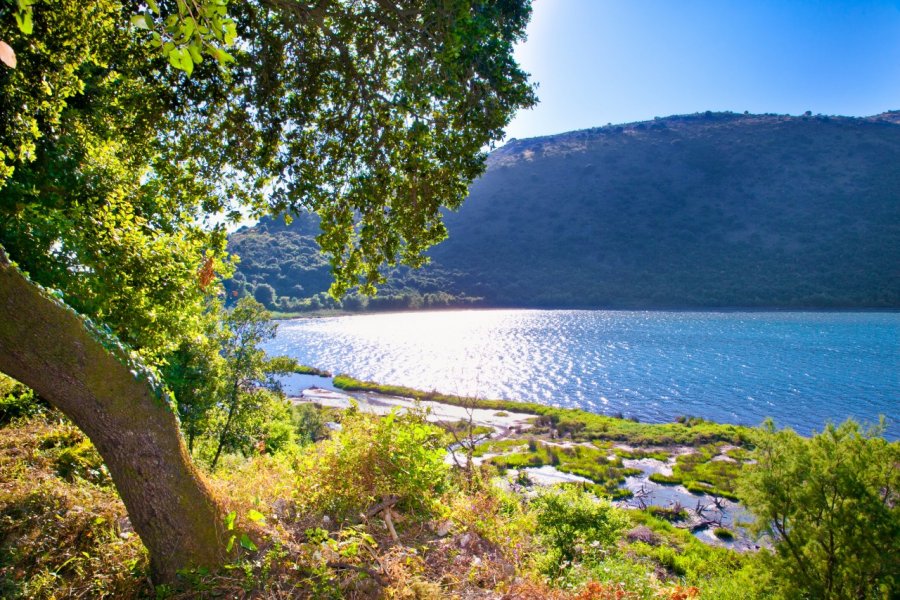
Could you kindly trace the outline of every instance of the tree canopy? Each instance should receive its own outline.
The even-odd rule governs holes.
[[[338,294],[358,284],[370,291],[381,279],[382,264],[422,264],[422,250],[446,236],[439,208],[460,206],[470,181],[483,170],[484,149],[499,137],[515,110],[535,102],[532,88],[511,55],[514,43],[522,38],[530,11],[528,0],[319,0],[248,0],[228,5],[227,0],[121,2],[116,0],[17,1],[0,3],[0,39],[5,43],[0,71],[0,265],[5,303],[0,320],[0,368],[34,388],[84,428],[103,457],[161,578],[171,578],[184,563],[213,564],[223,552],[205,541],[223,538],[220,509],[190,465],[173,416],[160,414],[158,390],[144,389],[155,372],[132,368],[135,360],[179,374],[177,360],[192,362],[192,373],[205,371],[184,349],[208,337],[219,279],[232,271],[225,249],[226,225],[246,215],[311,211],[321,218],[320,246],[329,254]],[[203,508],[179,521],[185,497],[202,498]],[[57,298],[91,319],[96,326],[78,325]],[[106,350],[108,377],[97,376],[98,357]],[[171,472],[165,479],[148,478],[160,464]],[[149,452],[151,431],[167,440]],[[126,346],[110,345],[107,332],[115,334]],[[32,334],[56,330],[59,340]],[[183,490],[169,489],[162,481],[178,481]],[[76,386],[78,393],[66,397],[66,386]]]

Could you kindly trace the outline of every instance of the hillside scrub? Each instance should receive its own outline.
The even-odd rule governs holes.
[[[318,443],[284,448],[277,452],[227,453],[208,481],[229,510],[227,528],[233,539],[225,572],[183,571],[174,585],[153,588],[147,584],[148,559],[91,443],[59,413],[51,410],[16,418],[0,428],[0,576],[0,593],[9,598],[144,597],[194,598],[200,593],[240,598],[442,598],[449,597],[594,599],[598,598],[683,600],[704,597],[726,600],[799,597],[822,582],[804,580],[776,538],[775,552],[741,553],[707,544],[649,511],[618,509],[574,485],[521,494],[497,487],[492,466],[483,466],[472,479],[443,461],[447,434],[425,422],[421,413],[377,417],[354,409],[330,414],[342,427]],[[740,485],[759,490],[747,503],[756,511],[758,499],[790,497],[815,503],[817,485],[831,471],[812,469],[808,483],[800,473],[768,465],[810,463],[791,433],[752,430],[758,448],[745,455],[761,465]],[[856,479],[875,481],[896,471],[898,444],[860,435],[854,425],[848,424],[801,442],[810,446],[810,456],[842,457],[831,481],[852,480],[854,469],[862,469]],[[881,568],[868,561],[875,586],[862,597],[881,598],[893,586],[890,547],[896,539],[896,508],[879,503],[860,486],[841,487],[847,510],[876,511],[869,530],[841,527],[840,548],[870,544],[881,549]],[[523,437],[487,443],[476,450],[548,453],[552,446]],[[586,447],[572,456],[586,464],[607,451]],[[389,498],[390,516],[370,510],[385,502]],[[804,530],[813,551],[820,534]],[[826,519],[821,528],[848,522]]]
[[[356,297],[340,303],[324,297],[328,265],[316,258],[315,215],[302,214],[288,227],[275,217],[231,234],[228,247],[243,258],[231,291],[250,295],[259,284],[276,287],[280,304],[293,310],[317,310],[325,305],[350,311],[460,306],[477,297],[484,307],[553,308],[897,308],[900,304],[900,281],[893,266],[900,261],[900,239],[894,226],[900,219],[895,191],[900,188],[900,111],[865,118],[711,113],[665,117],[649,122],[607,126],[530,139],[511,140],[489,156],[487,171],[471,185],[466,205],[445,217],[450,237],[430,251],[431,263],[420,270],[390,269],[377,297],[367,300]]]
[[[484,170],[485,148],[500,140],[515,111],[535,104],[534,89],[512,55],[532,13],[529,0],[467,0],[385,7],[381,2],[325,0],[308,9],[291,2],[203,0],[133,3],[110,0],[20,1],[0,11],[4,63],[0,68],[0,347],[0,370],[29,386],[83,430],[105,462],[137,532],[150,551],[155,581],[172,582],[186,567],[220,568],[228,553],[222,506],[200,476],[178,431],[177,407],[164,371],[182,358],[206,376],[184,378],[176,400],[183,403],[192,384],[215,386],[216,363],[190,354],[191,346],[210,346],[209,323],[224,298],[222,280],[232,275],[234,260],[226,251],[226,230],[243,217],[311,210],[320,216],[318,241],[328,256],[336,296],[357,285],[368,291],[383,280],[382,265],[422,266],[426,248],[446,238],[442,208],[459,208],[470,182]],[[229,445],[248,449],[233,427],[236,415],[267,403],[232,387],[210,461],[216,464]],[[290,441],[284,427],[268,430],[268,440]],[[260,287],[258,297],[272,304],[274,288]],[[211,397],[202,391],[192,397],[202,403]]]

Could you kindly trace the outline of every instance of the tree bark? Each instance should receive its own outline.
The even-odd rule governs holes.
[[[107,466],[135,529],[149,552],[153,579],[161,583],[174,581],[178,568],[217,567],[224,559],[224,512],[189,459],[172,407],[141,369],[115,341],[95,332],[82,317],[22,275],[0,248],[0,370],[26,384],[70,418],[91,440]]]

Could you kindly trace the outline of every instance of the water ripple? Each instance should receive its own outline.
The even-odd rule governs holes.
[[[669,421],[684,413],[726,422],[757,424],[767,417],[806,433],[850,416],[873,423],[882,414],[888,418],[888,437],[900,438],[900,313],[723,313],[574,311],[479,310],[386,314],[283,321],[268,351],[291,355],[301,362],[364,379],[450,393],[532,401],[636,417],[643,421]]]

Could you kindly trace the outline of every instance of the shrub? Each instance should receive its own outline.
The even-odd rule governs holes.
[[[327,429],[326,424],[327,420],[322,409],[310,403],[301,403],[292,406],[292,413],[291,417],[293,421],[299,443],[304,445],[318,441],[324,438],[327,433]]]
[[[787,591],[787,597],[842,598],[862,598],[889,597],[890,591],[900,589],[900,562],[895,549],[900,535],[900,443],[883,440],[880,427],[863,433],[857,423],[849,420],[838,427],[831,425],[809,440],[788,429],[776,431],[770,421],[757,435],[754,456],[757,462],[747,467],[741,486],[741,497],[757,518],[756,529],[774,539],[775,554],[770,557],[769,573]]]
[[[716,527],[713,532],[716,537],[721,540],[725,541],[729,541],[733,540],[735,536],[734,536],[733,532],[726,528],[722,527]]]
[[[0,426],[5,425],[18,418],[34,416],[46,411],[46,405],[35,396],[32,390],[21,384],[17,381],[0,373]]]
[[[649,476],[649,480],[653,482],[665,485],[676,485],[682,483],[682,479],[678,477],[673,475],[669,476],[659,473],[653,473]]]
[[[274,288],[267,284],[259,284],[254,290],[254,299],[268,309],[274,308],[276,305],[276,294]]]
[[[364,510],[388,495],[400,497],[399,506],[422,516],[430,515],[434,509],[434,501],[447,485],[449,467],[444,461],[446,439],[441,430],[425,421],[424,416],[416,413],[399,414],[395,411],[383,418],[350,408],[344,415],[341,432],[315,446],[310,446],[300,458],[299,472],[303,476],[298,482],[298,498],[309,509],[333,512],[338,516],[348,516]]]
[[[540,538],[548,549],[547,559],[544,566],[549,575],[555,575],[565,568],[566,563],[572,563],[581,555],[587,556],[599,554],[600,550],[615,543],[619,532],[627,524],[622,514],[607,501],[598,499],[576,487],[569,486],[562,488],[549,488],[534,499],[533,506],[536,512],[536,530]]]

